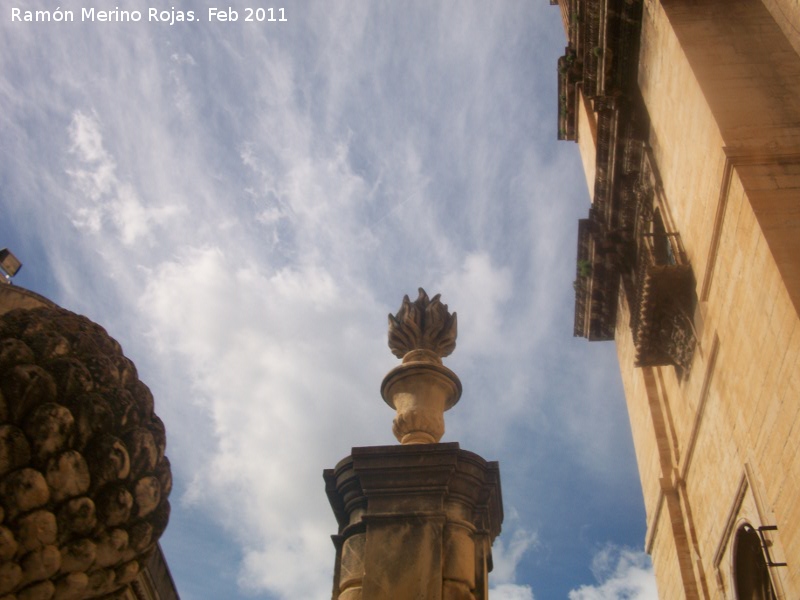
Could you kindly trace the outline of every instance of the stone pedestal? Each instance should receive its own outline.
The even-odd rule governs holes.
[[[332,537],[336,548],[333,600],[486,600],[488,596],[488,572],[492,569],[491,544],[500,531],[503,516],[499,470],[497,462],[487,462],[477,455],[460,449],[457,443],[352,448],[352,454],[338,463],[335,469],[324,471],[327,494],[339,524],[339,533]]]
[[[449,369],[443,366],[440,358],[431,352],[417,350],[406,355],[402,364],[390,371],[384,379],[381,388],[381,394],[387,404],[397,410],[392,429],[395,436],[401,444],[427,444],[439,442],[445,432],[444,413],[457,403],[462,393],[462,387],[459,378]]]

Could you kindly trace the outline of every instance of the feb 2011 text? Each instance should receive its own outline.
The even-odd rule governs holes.
[[[59,6],[54,10],[28,10],[17,7],[11,7],[11,21],[23,23],[44,22],[76,22],[76,13],[80,21],[107,23],[114,22],[152,22],[167,23],[171,25],[178,23],[201,22],[200,12],[177,10],[173,7],[169,11],[156,8],[148,8],[143,11],[137,10],[122,10],[118,8],[111,10],[98,10],[94,8],[82,8],[78,11],[70,10],[62,10]],[[207,22],[231,23],[240,22],[248,23],[279,22],[288,22],[284,8],[247,7],[242,9],[208,7],[207,12]]]

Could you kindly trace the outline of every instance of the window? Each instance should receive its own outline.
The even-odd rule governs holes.
[[[748,525],[744,525],[737,531],[734,548],[733,575],[736,596],[737,600],[776,600],[767,565],[761,545],[761,539],[757,531]]]

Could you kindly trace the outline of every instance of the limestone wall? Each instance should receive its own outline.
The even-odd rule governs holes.
[[[652,552],[661,598],[733,598],[731,538],[739,524],[776,525],[778,531],[765,533],[775,562],[787,562],[787,566],[769,568],[779,598],[800,597],[800,321],[800,58],[778,23],[758,0],[702,0],[693,2],[645,0],[638,81],[651,119],[650,145],[660,176],[659,202],[681,238],[695,272],[698,302],[695,323],[700,341],[690,371],[681,373],[670,367],[635,369],[627,306],[621,301],[617,334],[617,343],[648,518],[647,548]],[[797,5],[775,2],[799,13]]]

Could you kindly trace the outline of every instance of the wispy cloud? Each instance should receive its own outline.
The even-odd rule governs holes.
[[[100,124],[96,115],[76,111],[68,128],[71,142],[69,151],[77,157],[77,165],[66,170],[76,189],[75,203],[72,220],[74,225],[94,234],[99,234],[104,226],[111,224],[123,245],[130,245],[142,238],[151,236],[155,225],[163,225],[171,218],[182,212],[180,207],[173,205],[154,207],[144,207],[132,183],[118,181],[116,174],[116,164],[104,147]]]

